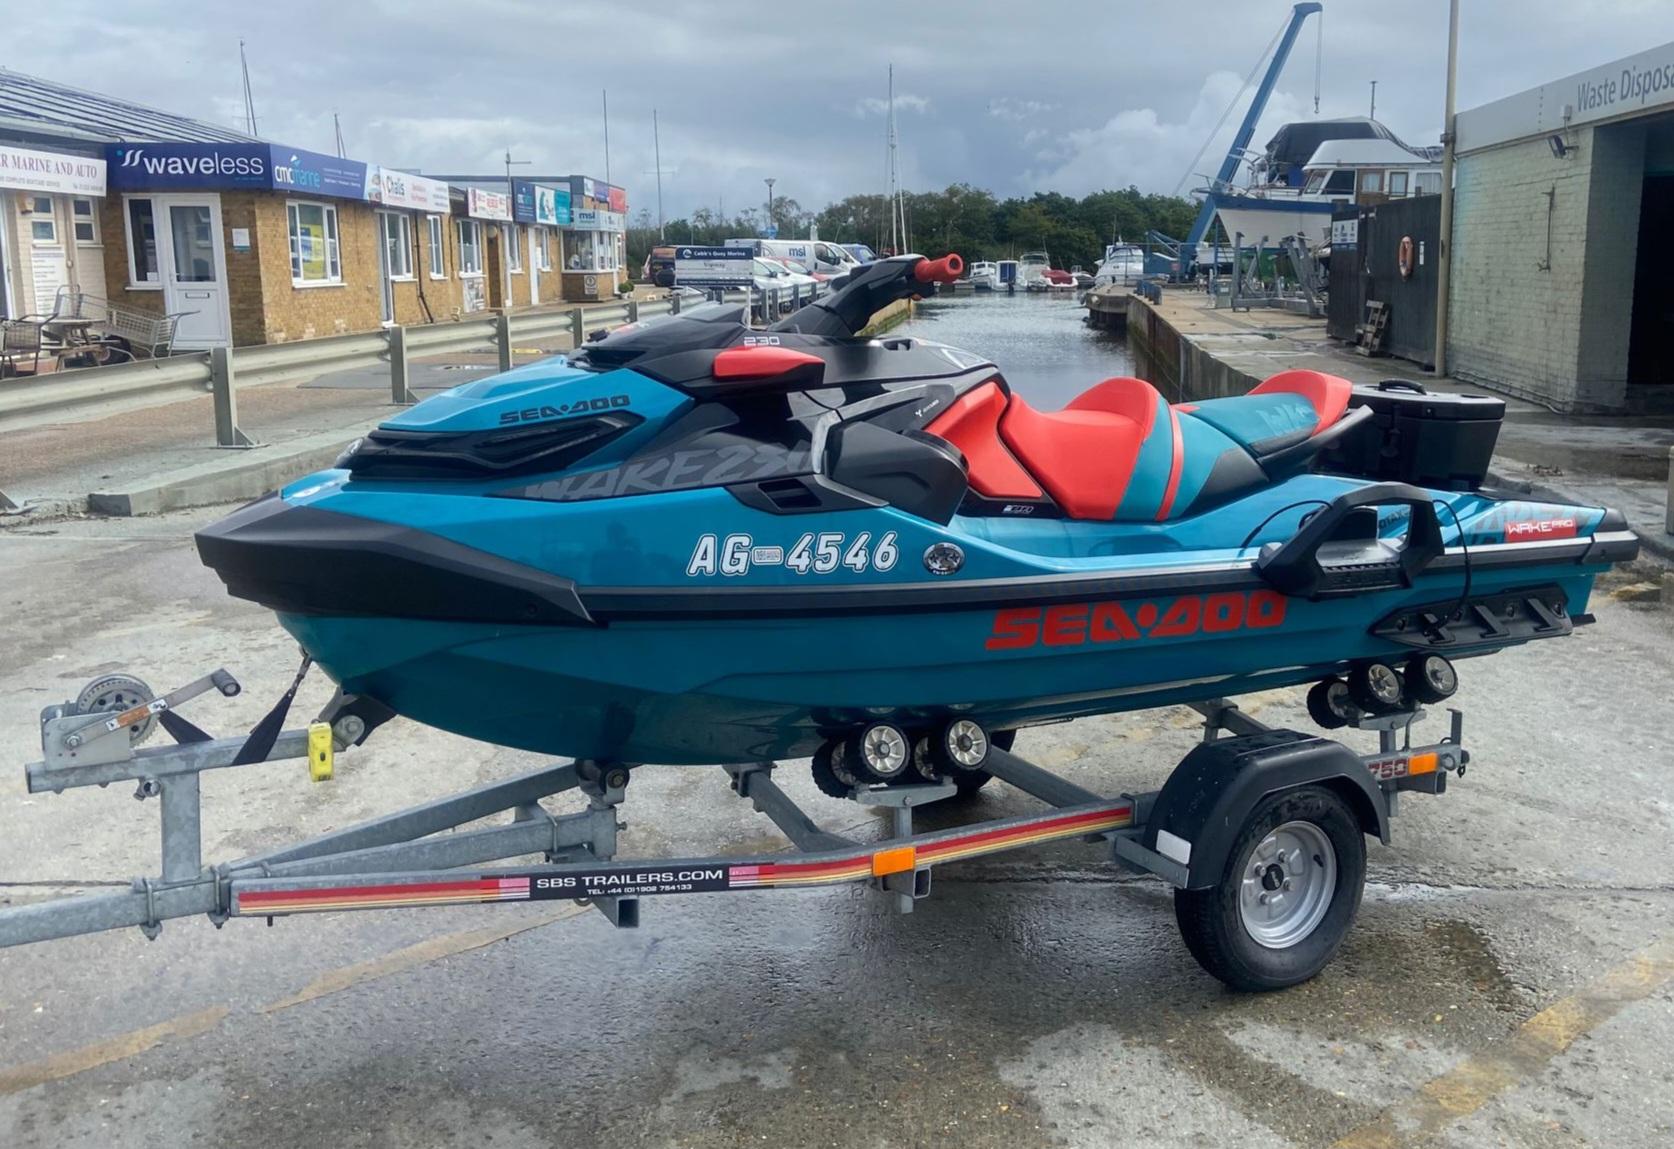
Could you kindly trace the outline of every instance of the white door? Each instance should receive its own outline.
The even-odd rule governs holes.
[[[175,195],[155,197],[163,241],[159,245],[159,262],[164,284],[165,309],[168,314],[180,314],[174,346],[185,349],[201,349],[231,343],[223,237],[218,195]]]
[[[545,235],[545,229],[530,226],[527,230],[528,238],[528,250],[526,263],[529,280],[530,299],[531,305],[540,303],[539,260],[539,246]]]

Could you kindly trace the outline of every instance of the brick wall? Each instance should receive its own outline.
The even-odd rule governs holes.
[[[1448,365],[1451,374],[1571,410],[1609,410],[1623,407],[1644,145],[1643,134],[1630,125],[1574,132],[1578,151],[1562,159],[1554,157],[1544,137],[1460,157],[1457,167],[1449,312]]]

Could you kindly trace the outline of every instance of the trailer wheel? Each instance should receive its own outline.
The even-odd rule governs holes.
[[[854,787],[842,777],[848,773],[842,762],[842,744],[836,741],[829,741],[821,746],[813,755],[811,764],[813,780],[820,791],[833,798],[850,798]]]
[[[911,744],[907,736],[900,728],[888,723],[873,723],[863,728],[848,739],[843,746],[843,760],[853,773],[878,782],[891,782],[906,771],[911,761]]]
[[[1330,961],[1352,924],[1360,904],[1365,874],[1365,844],[1359,821],[1342,797],[1322,786],[1306,786],[1267,797],[1255,807],[1236,838],[1220,883],[1208,889],[1175,891],[1176,919],[1188,949],[1205,970],[1237,991],[1266,991],[1294,986],[1315,976]]]

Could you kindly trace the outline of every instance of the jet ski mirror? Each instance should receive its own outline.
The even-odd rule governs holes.
[[[1265,544],[1255,565],[1264,580],[1284,594],[1315,599],[1339,597],[1406,586],[1444,550],[1440,523],[1430,494],[1415,486],[1385,482],[1344,493],[1310,518],[1288,542]],[[1381,533],[1381,519],[1369,535],[1363,529],[1362,509],[1382,506],[1408,506],[1406,540],[1400,544]]]

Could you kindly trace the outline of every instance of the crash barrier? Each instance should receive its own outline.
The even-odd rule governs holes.
[[[409,385],[409,362],[415,358],[494,348],[502,371],[511,369],[514,347],[566,335],[578,347],[593,332],[680,310],[681,297],[672,295],[654,300],[627,300],[599,307],[516,314],[500,312],[464,320],[276,344],[217,349],[148,360],[0,380],[0,432],[16,426],[97,418],[115,401],[165,402],[210,392],[214,397],[216,443],[224,447],[250,446],[253,441],[238,427],[237,388],[309,377],[387,362],[390,367],[391,399],[401,404],[417,401]],[[737,304],[747,299],[744,289],[711,296]]]

